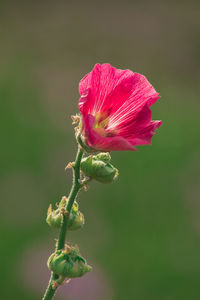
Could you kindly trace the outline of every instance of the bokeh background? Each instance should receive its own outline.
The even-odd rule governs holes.
[[[86,218],[84,230],[68,235],[69,241],[79,244],[82,253],[93,267],[93,272],[60,288],[56,300],[130,300],[177,300],[200,299],[200,177],[199,173],[200,165],[200,123],[199,77],[200,73],[200,35],[199,1],[184,1],[125,1],[0,1],[1,26],[0,31],[0,90],[1,112],[0,198],[1,268],[0,275],[1,299],[41,299],[49,278],[46,260],[53,251],[57,231],[52,231],[45,222],[47,208],[50,202],[54,204],[64,195],[68,193],[71,185],[71,173],[64,170],[65,165],[74,158],[76,147],[70,116],[78,111],[78,82],[97,63],[108,62],[119,68],[128,68],[145,75],[161,95],[161,99],[153,107],[153,119],[163,119],[163,125],[153,139],[153,145],[140,147],[138,152],[117,152],[112,154],[112,161],[120,171],[119,181],[111,185],[92,183],[88,193],[80,192],[80,207]]]

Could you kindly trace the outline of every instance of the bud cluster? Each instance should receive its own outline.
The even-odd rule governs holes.
[[[46,221],[47,222],[49,226],[59,228],[61,225],[63,221],[63,215],[65,215],[68,213],[66,208],[68,203],[68,199],[66,197],[62,197],[62,198],[57,208],[57,209],[54,210],[53,211],[51,203],[48,209],[48,211]],[[84,216],[79,210],[79,206],[77,202],[75,201],[72,207],[69,218],[68,222],[67,227],[69,230],[75,230],[83,227],[85,222],[84,217]]]
[[[68,164],[66,169],[73,168],[75,178],[73,183],[76,188],[76,194],[74,198],[70,198],[71,203],[67,197],[63,197],[55,209],[53,209],[51,203],[49,207],[46,220],[49,226],[54,227],[61,228],[61,230],[66,231],[66,225],[68,230],[74,230],[82,228],[85,222],[84,215],[80,212],[78,203],[75,201],[78,190],[81,188],[87,189],[87,185],[92,179],[102,183],[111,183],[117,179],[119,172],[110,162],[111,158],[110,154],[106,152],[99,153],[95,155],[93,149],[87,148],[86,144],[80,138],[80,132],[81,120],[79,116],[73,116],[73,122],[78,124],[76,128],[75,128],[77,140],[82,153],[79,160],[78,159],[74,162]],[[57,249],[49,258],[47,263],[48,267],[53,273],[52,288],[55,289],[64,282],[65,278],[72,278],[81,277],[92,269],[87,263],[85,259],[81,256],[79,250],[75,247],[66,245],[63,250],[64,241],[60,244],[58,239]],[[83,159],[83,148],[88,155]],[[78,177],[77,174],[77,169],[78,171]]]

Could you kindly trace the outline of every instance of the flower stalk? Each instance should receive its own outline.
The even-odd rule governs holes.
[[[92,269],[81,255],[78,248],[65,244],[67,231],[79,229],[84,225],[84,216],[79,210],[79,204],[75,201],[80,188],[88,189],[87,185],[91,180],[95,180],[101,183],[110,183],[114,181],[118,178],[119,172],[110,162],[111,158],[110,151],[123,151],[127,150],[136,151],[135,146],[142,145],[149,145],[156,129],[160,127],[162,123],[161,121],[152,121],[150,107],[158,100],[159,95],[148,81],[143,75],[127,70],[116,69],[108,64],[97,64],[92,71],[85,76],[79,83],[79,90],[81,97],[79,100],[80,115],[72,116],[73,124],[78,124],[75,128],[75,134],[78,145],[78,151],[76,157],[75,162],[68,164],[66,168],[73,168],[73,180],[71,189],[68,199],[64,196],[55,210],[52,209],[52,205],[50,204],[46,220],[49,226],[60,228],[59,237],[57,242],[55,251],[49,258],[47,264],[51,272],[51,277],[48,286],[44,295],[43,300],[52,300],[58,287],[63,284],[66,278],[70,279],[83,276]],[[84,153],[88,156],[83,157]]]
[[[69,219],[70,213],[74,202],[79,191],[82,186],[82,185],[80,182],[80,165],[82,157],[84,152],[83,151],[79,145],[75,163],[72,168],[73,168],[73,181],[72,188],[69,195],[69,200],[66,208],[67,214],[65,215],[64,213],[63,217],[63,221],[61,225],[60,233],[58,242],[57,246],[57,250],[63,249],[64,247],[67,230],[67,226]]]
[[[56,248],[56,250],[59,250],[64,249],[67,231],[67,226],[69,219],[70,213],[74,202],[78,193],[82,186],[80,182],[80,168],[81,160],[83,156],[83,150],[78,145],[78,150],[75,162],[72,167],[73,169],[73,181],[71,190],[69,196],[69,200],[67,204],[66,210],[66,214],[63,214],[63,221],[62,221],[60,230],[59,237]],[[42,300],[52,300],[55,293],[58,286],[56,283],[56,279],[58,279],[58,275],[53,272],[52,272],[48,287],[47,287],[46,291]]]

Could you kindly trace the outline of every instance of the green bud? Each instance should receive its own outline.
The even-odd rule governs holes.
[[[54,227],[55,227],[59,228],[61,224],[63,219],[63,214],[62,216],[61,210],[57,209],[58,210],[53,210],[52,207],[51,203],[50,206],[49,206],[47,215],[46,222],[47,222],[49,226]]]
[[[87,263],[85,259],[81,256],[80,255],[79,250],[73,247],[71,247],[67,246],[65,250],[58,250],[49,257],[47,264],[49,269],[59,276],[59,281],[63,281],[65,277],[71,278],[80,277],[91,270],[92,268]]]
[[[82,159],[81,164],[81,169],[84,174],[88,177],[92,178],[100,182],[105,183],[110,183],[115,180],[118,176],[118,171],[113,165],[108,162],[110,159],[110,155],[106,153],[101,153],[95,156],[89,156],[85,158]],[[99,158],[104,158],[102,159]]]
[[[68,229],[71,230],[75,230],[79,229],[83,227],[85,222],[84,217],[84,216],[79,210],[79,206],[77,202],[75,201],[74,200],[74,204],[73,204],[69,219],[68,224]]]
[[[66,207],[68,203],[68,199],[66,197],[62,197],[57,209],[55,210],[52,209],[52,205],[49,206],[46,221],[49,226],[58,228],[60,227],[63,220],[63,214],[67,214]],[[84,217],[84,215],[79,211],[79,207],[77,202],[75,201],[72,207],[68,222],[68,229],[71,230],[76,230],[83,227],[85,222]]]
[[[72,214],[71,212],[68,224],[68,229],[71,230],[75,230],[79,229],[83,227],[85,222],[84,217],[84,215],[79,211],[78,211],[75,213],[74,214],[72,210]]]

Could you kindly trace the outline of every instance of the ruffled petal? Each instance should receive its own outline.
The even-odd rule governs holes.
[[[99,111],[100,111],[103,106],[107,101],[108,97],[119,83],[120,78],[129,71],[127,70],[120,70],[116,69],[109,64],[96,64],[93,70],[82,79],[79,84],[79,90],[81,97],[79,101],[79,108],[81,112],[88,113],[95,115]]]
[[[89,147],[101,151],[128,150],[136,150],[133,146],[138,145],[151,144],[151,139],[157,128],[161,126],[161,121],[151,121],[151,113],[150,106],[158,100],[159,95],[148,81],[145,76],[128,70],[124,70],[116,69],[108,64],[97,64],[92,71],[85,76],[80,82],[79,89],[81,97],[79,100],[79,107],[82,117],[82,134],[87,142]]]
[[[143,128],[142,128],[135,134],[130,138],[128,138],[128,140],[133,146],[140,145],[144,145],[151,144],[151,140],[153,135],[155,134],[155,130],[161,126],[162,125],[162,121],[153,121],[149,124],[150,125]]]
[[[116,69],[109,64],[96,64],[93,70],[80,81],[79,90],[81,97],[79,101],[79,108],[82,113],[89,113],[93,115],[100,111],[108,111],[111,116],[110,126],[114,127],[120,118],[127,119],[128,115],[147,103],[150,106],[156,102],[159,96],[153,87],[143,75],[127,70]]]
[[[151,140],[153,135],[154,135],[156,129],[160,127],[162,123],[161,121],[151,121],[152,112],[151,111],[147,103],[146,105],[139,110],[133,117],[133,118],[126,122],[121,123],[115,130],[116,134],[128,140],[133,146],[140,145],[151,144]],[[106,131],[109,132],[109,130]]]
[[[145,106],[149,107],[155,103],[159,98],[159,94],[157,93],[153,87],[146,78],[142,75],[136,73],[132,73],[134,74],[134,81],[132,81],[132,91],[130,96],[118,107],[118,105],[115,106],[116,109],[111,114],[108,128],[113,129],[120,125],[124,123],[127,123],[133,120],[141,109]],[[119,103],[119,101],[116,102]]]
[[[151,120],[152,113],[147,103],[146,105],[138,110],[138,111],[131,114],[129,119],[118,124],[115,129],[118,134],[126,138],[128,138],[142,129],[146,127],[150,124]],[[109,132],[109,127],[108,130]]]

